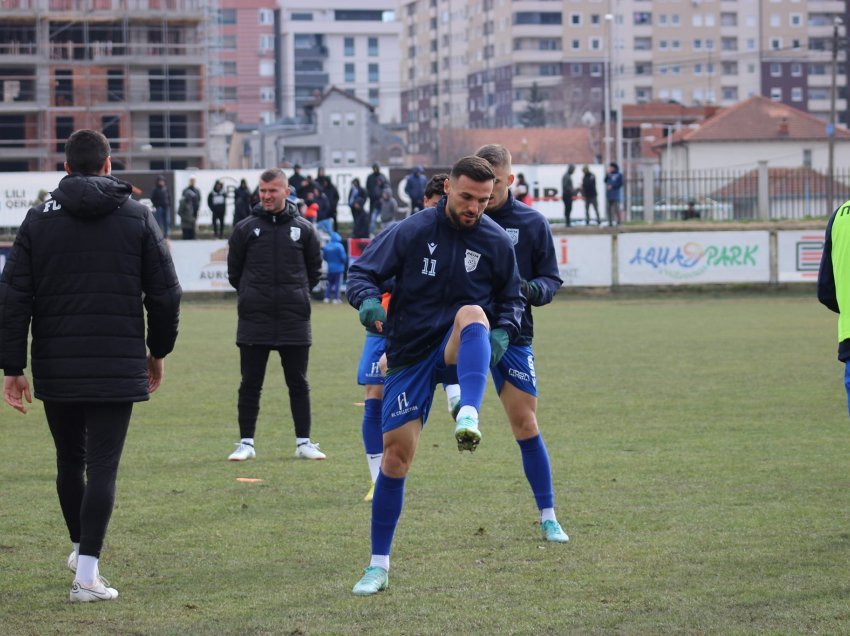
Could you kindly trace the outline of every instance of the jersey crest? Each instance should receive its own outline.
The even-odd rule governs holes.
[[[299,227],[291,227],[290,230],[290,237],[292,240],[297,242],[300,238],[301,234],[301,228]]]
[[[468,249],[467,249],[465,253],[465,258],[464,262],[466,272],[471,272],[476,269],[480,259],[480,254]]]
[[[517,245],[519,238],[519,228],[504,228],[507,233],[511,239],[513,245]]]

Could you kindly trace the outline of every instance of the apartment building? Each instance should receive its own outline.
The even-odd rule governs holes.
[[[423,0],[400,0],[402,112],[409,129],[410,152],[421,156],[434,155],[438,141],[437,129],[449,127],[490,128],[520,126],[521,116],[534,99],[544,108],[546,127],[593,125],[601,121],[607,92],[613,111],[626,104],[673,100],[687,106],[708,104],[731,105],[759,93],[824,118],[829,119],[832,33],[835,18],[848,22],[848,3],[842,0]],[[846,42],[839,54],[837,111],[839,122],[847,123]]]
[[[212,44],[210,75],[215,78],[214,97],[225,119],[236,124],[270,124],[276,121],[282,111],[281,93],[278,89],[281,79],[279,57],[280,12],[277,0],[219,0],[218,36]]]
[[[206,166],[210,103],[206,76],[210,38],[214,36],[217,15],[215,0],[3,0],[0,16],[0,171],[62,170],[65,140],[75,128],[99,129],[111,140],[114,169],[175,169]]]
[[[399,24],[396,19],[397,0],[362,0],[356,3],[343,0],[281,0],[281,62],[282,112],[285,118],[297,121],[305,116],[304,107],[324,96],[331,87],[335,87],[373,106],[378,121],[389,124],[400,122]]]

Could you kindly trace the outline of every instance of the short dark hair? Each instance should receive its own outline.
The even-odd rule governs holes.
[[[445,182],[449,177],[449,175],[445,173],[440,173],[431,177],[424,190],[424,198],[430,198],[434,196],[442,196],[444,193],[444,186]]]
[[[510,152],[505,146],[498,144],[489,144],[483,146],[476,151],[476,156],[487,160],[490,165],[496,167],[505,167],[510,168],[512,163],[512,157]]]
[[[270,169],[266,169],[260,176],[260,181],[267,183],[275,180],[276,179],[281,178],[288,187],[288,179],[283,170],[279,168],[272,168]]]
[[[473,156],[467,156],[457,161],[451,169],[450,177],[455,180],[462,176],[466,176],[476,182],[494,181],[496,177],[489,162],[481,157]]]
[[[65,145],[66,160],[71,172],[91,175],[100,173],[107,159],[111,153],[110,145],[106,137],[98,131],[87,129],[82,129],[75,132],[70,136]]]

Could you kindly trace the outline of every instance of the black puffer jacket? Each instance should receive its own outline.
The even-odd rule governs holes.
[[[234,228],[229,241],[228,264],[228,279],[238,293],[238,313],[237,344],[250,344],[274,347],[285,345],[310,345],[312,341],[310,323],[310,290],[319,282],[322,262],[320,244],[313,225],[298,214],[296,207],[291,201],[287,201],[283,211],[277,214],[268,213],[260,205],[254,208],[251,215]]]
[[[27,360],[27,330],[32,318],[32,372],[36,397],[46,401],[69,402],[142,401],[148,399],[145,326],[145,309],[147,313],[147,346],[153,356],[160,358],[171,352],[176,340],[181,292],[169,252],[154,218],[146,207],[130,198],[132,186],[111,176],[86,176],[75,174],[64,177],[50,199],[29,211],[19,230],[0,280],[0,365],[6,375],[21,375]]]

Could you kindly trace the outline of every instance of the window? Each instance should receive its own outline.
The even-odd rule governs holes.
[[[308,49],[313,48],[316,44],[316,40],[314,35],[308,34],[294,34],[294,49]]]
[[[770,63],[770,77],[782,77],[782,65],[779,63]]]
[[[570,63],[570,72],[572,76],[577,77],[582,76],[583,67],[582,64],[576,63]]]
[[[797,13],[792,13],[789,17],[789,22],[791,26],[797,27],[802,26],[803,22],[801,14]]]
[[[694,50],[698,50],[702,49],[702,40],[698,38],[693,40],[693,48]]]
[[[582,22],[582,18],[581,14],[577,13],[570,14],[569,22],[571,26],[580,26]]]
[[[275,44],[275,37],[272,35],[260,35],[260,40],[259,49],[261,52],[268,51],[273,51]]]
[[[726,12],[720,14],[720,25],[733,27],[737,26],[738,22],[737,17],[737,13],[724,13]]]
[[[334,149],[331,153],[331,161],[332,165],[336,165],[337,166],[342,165],[342,152]]]
[[[60,116],[55,119],[55,129],[57,142],[56,147],[56,152],[63,152],[65,148],[65,140],[67,140],[74,131],[74,122],[73,117]]]
[[[275,88],[270,86],[260,87],[260,101],[265,102],[275,102]]]
[[[595,37],[589,38],[589,46],[590,50],[598,51],[602,49],[602,43],[601,38]]]
[[[802,75],[803,68],[801,63],[791,63],[791,77],[801,77]]]
[[[120,138],[120,119],[118,115],[107,115],[105,116],[101,116],[101,132],[108,140],[112,150],[120,150],[121,143]]]
[[[772,87],[770,90],[770,99],[777,101],[782,101],[782,87]]]
[[[803,91],[802,87],[792,87],[791,92],[791,101],[798,102],[803,102]]]
[[[272,60],[261,60],[259,66],[259,75],[263,77],[270,77],[274,76],[275,72],[275,62]],[[234,64],[235,67],[235,61]]]
[[[354,113],[348,112],[350,113],[346,113],[345,118],[346,122],[346,126],[351,127],[355,126],[357,122],[356,114]]]
[[[824,101],[829,100],[830,96],[830,89],[825,87],[809,87],[809,100]]]
[[[781,16],[777,14],[770,14],[769,19],[770,27],[777,28],[781,26]]]
[[[216,22],[219,24],[236,24],[237,20],[236,13],[236,9],[217,9]]]
[[[344,56],[350,57],[355,55],[355,43],[353,37],[344,37],[344,47],[343,45],[344,52]]]
[[[379,82],[379,65],[376,63],[370,63],[368,66],[368,82]]]
[[[602,77],[602,63],[591,63],[589,66],[590,77]]]
[[[356,165],[357,161],[357,156],[355,151],[346,151],[346,165]]]
[[[648,37],[635,37],[633,43],[633,50],[651,50],[652,46],[652,38]]]
[[[572,39],[571,42],[571,49],[574,50],[580,50],[580,40],[576,39]]]
[[[680,16],[677,14],[672,14],[670,18],[671,25],[676,26],[680,25]]]
[[[367,48],[368,52],[368,56],[373,57],[377,57],[379,54],[379,41],[377,37],[368,37],[368,44]],[[433,41],[436,43],[436,40]]]
[[[663,40],[659,40],[658,45],[659,50],[667,50],[668,48],[668,40],[664,39]],[[637,49],[637,45],[635,48]]]
[[[702,75],[702,64],[700,63],[695,63],[694,66],[693,71],[694,75]]]
[[[772,50],[777,51],[782,48],[782,39],[778,37],[772,37],[769,41],[769,48]]]
[[[692,25],[696,27],[702,26],[703,22],[702,15],[698,14],[693,14],[692,17]]]
[[[738,63],[733,61],[724,61],[722,64],[722,75],[738,75]]]
[[[680,40],[676,39],[672,40],[671,40],[670,44],[671,50],[673,50],[677,51],[681,49],[681,44]]]
[[[335,21],[370,21],[381,22],[383,19],[383,12],[380,10],[369,10],[345,9],[334,11],[334,17]]]
[[[557,76],[561,74],[561,67],[560,63],[549,63],[545,64],[539,64],[539,74],[542,76]]]
[[[517,12],[513,14],[513,25],[558,25],[562,24],[562,14],[559,12]]]
[[[264,25],[274,25],[274,11],[270,9],[264,8],[259,10],[258,16],[259,24]]]
[[[721,40],[721,49],[724,51],[738,51],[738,42],[737,38],[733,37],[723,37]]]
[[[123,70],[111,69],[107,71],[107,101],[112,102],[120,102],[124,101],[124,75]]]
[[[661,26],[666,26],[668,22],[667,14],[660,14],[658,17],[658,24]]]
[[[342,117],[340,113],[330,113],[330,122],[332,127],[341,127],[342,123]]]
[[[73,73],[71,69],[57,69],[55,72],[55,87],[54,98],[56,106],[70,106],[74,104]],[[70,133],[64,137],[67,138]]]
[[[368,102],[373,106],[379,106],[379,88],[369,88],[368,93]]]
[[[591,26],[592,25],[597,25],[597,27],[600,23],[600,15],[598,14],[591,14],[590,19]]]
[[[344,82],[355,82],[355,65],[352,63],[346,63],[344,66]]]
[[[289,18],[293,21],[313,21],[313,13],[297,12],[292,12]]]
[[[737,87],[722,87],[722,96],[724,100],[728,100],[737,101],[738,99],[738,91]]]
[[[652,25],[652,14],[649,12],[633,12],[633,21],[634,25]]]

